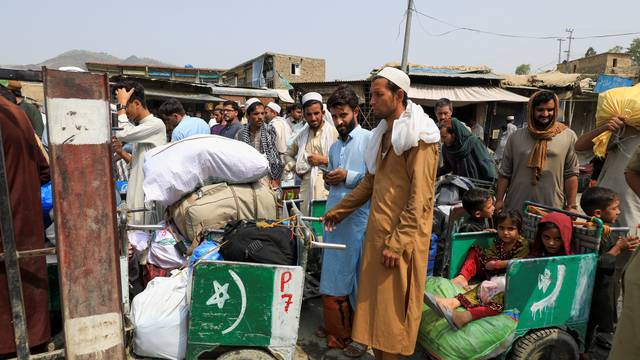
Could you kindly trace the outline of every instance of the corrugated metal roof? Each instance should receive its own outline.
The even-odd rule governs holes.
[[[208,94],[189,93],[172,91],[168,90],[150,89],[145,89],[145,96],[157,97],[168,98],[175,98],[180,100],[193,101],[223,102],[227,100],[221,98]]]
[[[411,77],[426,77],[449,78],[460,78],[475,79],[496,80],[500,81],[505,79],[505,77],[491,73],[470,73],[466,72],[452,73],[446,73],[440,72],[436,73],[432,72],[412,72],[408,75]]]
[[[271,89],[262,89],[246,88],[226,87],[218,86],[211,84],[207,85],[210,87],[213,94],[216,95],[244,96],[255,97],[262,97],[279,98],[278,94],[275,90]]]

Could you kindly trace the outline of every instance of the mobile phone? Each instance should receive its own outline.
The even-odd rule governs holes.
[[[320,170],[325,173],[328,173],[329,171],[327,167],[325,166],[319,166],[319,170]]]

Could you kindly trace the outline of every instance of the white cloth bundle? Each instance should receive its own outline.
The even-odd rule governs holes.
[[[440,132],[433,120],[424,112],[421,106],[409,101],[407,107],[400,117],[393,124],[391,139],[393,149],[396,154],[400,155],[407,150],[418,145],[420,140],[426,143],[436,143],[440,141]],[[372,132],[372,137],[370,141],[364,157],[368,172],[372,174],[376,173],[376,166],[377,156],[379,152],[382,138],[388,127],[387,121],[383,119],[379,124]]]
[[[215,135],[198,135],[152,149],[145,154],[144,165],[144,181],[143,188],[145,195],[145,202],[157,201],[164,206],[168,206],[202,186],[222,182],[233,184],[254,182],[268,174],[269,170],[269,164],[265,156],[251,146],[243,142]]]

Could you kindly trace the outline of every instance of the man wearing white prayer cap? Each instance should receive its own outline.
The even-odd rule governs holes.
[[[280,117],[281,107],[274,102],[270,102],[265,109],[265,121],[274,128],[276,133],[276,148],[284,164],[286,161],[285,157],[287,150],[287,144],[292,134],[291,129],[284,118]],[[295,174],[291,171],[283,171],[281,181],[281,186],[291,186],[295,184]]]
[[[303,201],[302,210],[303,214],[309,214],[312,201],[317,200],[326,200],[328,193],[324,182],[322,169],[327,167],[330,146],[337,140],[338,133],[335,127],[329,125],[324,119],[324,113],[322,97],[318,92],[311,92],[304,95],[302,99],[303,114],[306,124],[299,134],[297,135],[287,151],[285,171],[295,171],[302,180],[300,191],[300,197]]]
[[[339,203],[325,214],[325,230],[330,231],[341,221],[367,201],[371,200],[369,218],[363,248],[352,338],[356,342],[372,346],[377,359],[399,359],[414,352],[421,317],[434,205],[436,173],[438,164],[440,133],[433,120],[428,117],[420,106],[408,100],[410,85],[409,77],[398,69],[386,67],[371,79],[371,105],[374,116],[382,120],[372,133],[372,137],[364,156],[367,169],[367,174],[360,184]]]

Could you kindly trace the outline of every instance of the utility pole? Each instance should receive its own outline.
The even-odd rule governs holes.
[[[568,41],[568,47],[566,53],[567,55],[566,60],[568,61],[570,60],[571,44],[573,36],[572,37],[574,30],[573,28],[568,28],[565,30],[568,34],[569,32]]]
[[[558,62],[556,63],[560,64],[562,62],[561,58],[562,50],[562,42],[565,41],[564,39],[560,38],[558,38],[559,45],[558,52]]]
[[[411,22],[413,10],[413,0],[408,0],[408,3],[406,15],[406,23],[403,50],[401,64],[401,69],[407,73],[409,72],[408,65],[408,55],[410,39],[411,26]]]

